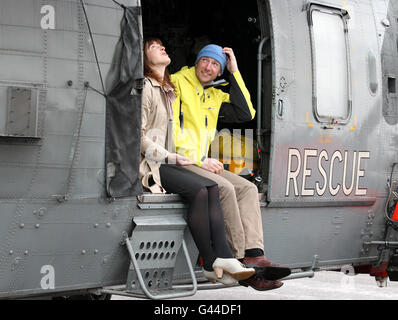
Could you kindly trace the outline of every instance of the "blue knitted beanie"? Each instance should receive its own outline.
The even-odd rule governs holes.
[[[214,59],[220,63],[221,69],[221,73],[223,73],[226,65],[226,54],[222,52],[222,47],[221,47],[217,45],[211,44],[202,48],[198,54],[195,62],[195,66],[197,64],[200,58],[205,57],[209,57]]]

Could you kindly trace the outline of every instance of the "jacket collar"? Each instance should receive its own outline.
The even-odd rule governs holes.
[[[160,83],[155,79],[154,78],[146,77],[146,81],[147,79],[153,87],[161,87]]]
[[[215,87],[228,85],[228,82],[223,79],[217,80],[219,81],[214,81],[208,85],[204,86],[203,87],[196,75],[195,66],[189,68],[188,67],[184,67],[177,73],[179,73],[185,77],[191,84],[197,88],[203,88],[203,90],[205,90],[209,88]]]
[[[167,93],[171,91],[174,91],[173,88],[169,87],[170,86],[166,87],[163,87],[156,79],[148,77],[145,78],[151,83],[152,87],[160,87]]]
[[[202,87],[202,86],[196,75],[195,68],[195,66],[189,68],[186,66],[182,68],[181,69],[177,74],[179,74],[188,80],[193,86],[198,87]]]

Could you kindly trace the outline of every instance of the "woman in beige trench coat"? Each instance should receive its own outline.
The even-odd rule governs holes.
[[[231,250],[227,243],[225,234],[223,213],[220,204],[218,186],[215,182],[185,169],[183,166],[193,164],[189,159],[172,151],[173,114],[172,103],[175,99],[173,87],[166,68],[171,61],[160,40],[152,38],[145,41],[144,46],[144,72],[146,79],[142,97],[141,159],[140,166],[140,175],[144,188],[154,193],[162,193],[167,192],[180,194],[189,204],[187,222],[196,245],[202,258],[204,275],[211,281],[217,281],[227,284],[235,284],[239,280],[243,280],[252,276],[256,271],[252,268],[247,268],[232,256]]]

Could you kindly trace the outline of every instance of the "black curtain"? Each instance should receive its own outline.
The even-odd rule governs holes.
[[[143,85],[142,38],[140,32],[138,17],[141,13],[140,7],[126,7],[124,11],[121,27],[121,36],[116,48],[112,66],[107,76],[106,123],[106,156],[106,170],[107,196],[115,198],[133,196],[142,194],[142,186],[138,176],[140,158],[141,96]]]

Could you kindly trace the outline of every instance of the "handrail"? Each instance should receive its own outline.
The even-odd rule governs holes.
[[[267,41],[271,38],[268,37],[264,37],[260,42],[258,49],[257,59],[258,63],[257,78],[257,128],[257,141],[259,145],[261,150],[262,150],[261,136],[261,128],[262,114],[261,110],[262,110],[261,106],[262,94],[262,61],[265,57],[262,53],[263,47],[266,41]]]

